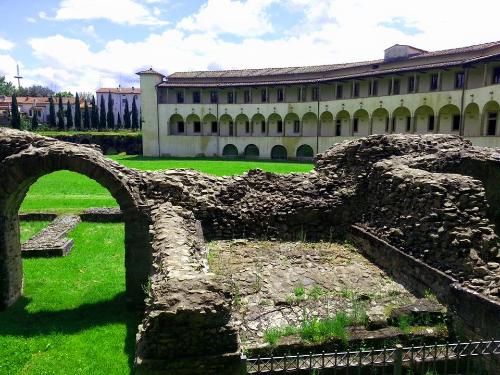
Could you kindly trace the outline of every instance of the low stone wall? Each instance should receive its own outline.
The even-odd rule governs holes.
[[[350,239],[357,245],[360,251],[375,263],[384,269],[409,289],[422,296],[428,292],[435,294],[439,301],[449,306],[468,328],[485,339],[500,336],[500,303],[489,299],[471,290],[462,287],[458,281],[450,276],[403,252],[364,229],[357,226],[351,226],[348,234]]]
[[[52,223],[22,245],[22,258],[43,257],[59,257],[68,255],[73,246],[73,240],[65,237],[69,232],[77,226],[80,221],[79,216],[73,215],[58,216]]]
[[[136,361],[137,373],[188,374],[194,375],[239,374],[242,367],[240,356],[237,330],[229,324],[232,300],[230,294],[220,289],[213,279],[214,275],[207,272],[206,253],[201,227],[191,213],[168,203],[153,209],[153,223],[151,230],[153,245],[153,269],[148,291],[145,316],[137,334]]]
[[[104,223],[123,222],[124,220],[123,214],[120,208],[110,207],[105,207],[101,208],[93,208],[85,209],[79,216],[83,222],[97,222]]]
[[[96,133],[88,134],[83,133],[71,135],[62,133],[61,134],[53,135],[53,138],[68,142],[80,144],[95,144],[99,146],[104,154],[112,154],[125,153],[131,155],[142,155],[142,137],[140,134],[134,135],[125,135],[94,134]]]

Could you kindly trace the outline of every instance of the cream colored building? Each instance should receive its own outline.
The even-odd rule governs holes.
[[[402,133],[442,133],[463,135],[477,145],[500,148],[500,41],[454,49],[430,52],[404,45],[395,45],[385,50],[384,59],[364,62],[303,67],[174,73],[167,77],[151,69],[140,72],[143,125],[143,148],[145,156],[212,156],[216,155],[270,158],[307,158],[341,141],[371,134]]]

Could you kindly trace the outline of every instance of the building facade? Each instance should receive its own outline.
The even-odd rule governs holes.
[[[49,97],[42,97],[20,96],[17,99],[18,107],[20,112],[31,119],[36,112],[39,123],[49,123],[50,107]],[[10,96],[2,96],[0,98],[0,116],[7,119],[11,111],[12,97]],[[75,113],[75,97],[64,97],[62,99],[64,112],[66,111],[68,101],[71,106],[73,117]],[[58,96],[53,97],[56,113],[58,110]],[[83,109],[84,101],[82,98],[79,104],[82,111]],[[65,123],[66,121],[66,117],[64,117]]]
[[[132,113],[132,103],[135,97],[138,113],[140,113],[141,104],[141,100],[140,95],[141,91],[140,88],[130,87],[131,88],[121,87],[116,88],[101,88],[96,91],[96,104],[100,109],[101,97],[103,97],[105,105],[106,113],[108,110],[108,98],[110,94],[113,104],[114,118],[116,123],[118,116],[119,112],[121,119],[123,125],[123,122],[126,104],[128,101],[129,112]]]
[[[500,147],[500,41],[454,49],[430,52],[404,45],[395,45],[385,50],[384,59],[365,62],[305,67],[174,73],[166,77],[152,69],[140,72],[143,125],[143,148],[145,156],[240,156],[270,158],[307,158],[344,140],[374,134],[399,133],[444,133],[462,135],[479,146]]]

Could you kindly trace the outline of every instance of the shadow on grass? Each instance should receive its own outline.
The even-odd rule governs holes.
[[[53,311],[29,312],[25,309],[31,299],[23,297],[11,307],[0,313],[0,336],[8,335],[28,338],[37,336],[50,335],[55,333],[68,334],[78,333],[87,329],[112,323],[125,323],[127,332],[125,342],[125,352],[128,357],[129,367],[132,371],[133,366],[135,346],[135,337],[138,325],[144,312],[132,309],[127,304],[124,293],[119,293],[113,299],[91,304],[84,304],[72,309]]]

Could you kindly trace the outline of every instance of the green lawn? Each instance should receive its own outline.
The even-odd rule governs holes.
[[[0,374],[129,374],[132,364],[136,329],[141,315],[127,309],[124,297],[125,286],[124,263],[124,224],[109,224],[81,223],[69,236],[75,240],[75,246],[69,256],[62,258],[23,260],[25,279],[24,297],[13,306],[0,314]],[[35,232],[39,229],[38,223],[22,222],[22,233]]]
[[[71,212],[77,212],[90,207],[101,207],[116,206],[117,204],[107,190],[94,181],[82,175],[67,171],[60,171],[42,177],[31,188],[21,207],[21,211],[26,212],[40,211]],[[112,156],[111,158],[128,167],[146,170],[155,170],[177,168],[192,168],[207,173],[219,176],[236,175],[241,174],[253,168],[258,168],[268,171],[279,173],[302,172],[309,172],[314,166],[310,163],[262,161],[232,160],[189,158],[149,158],[138,156]]]

